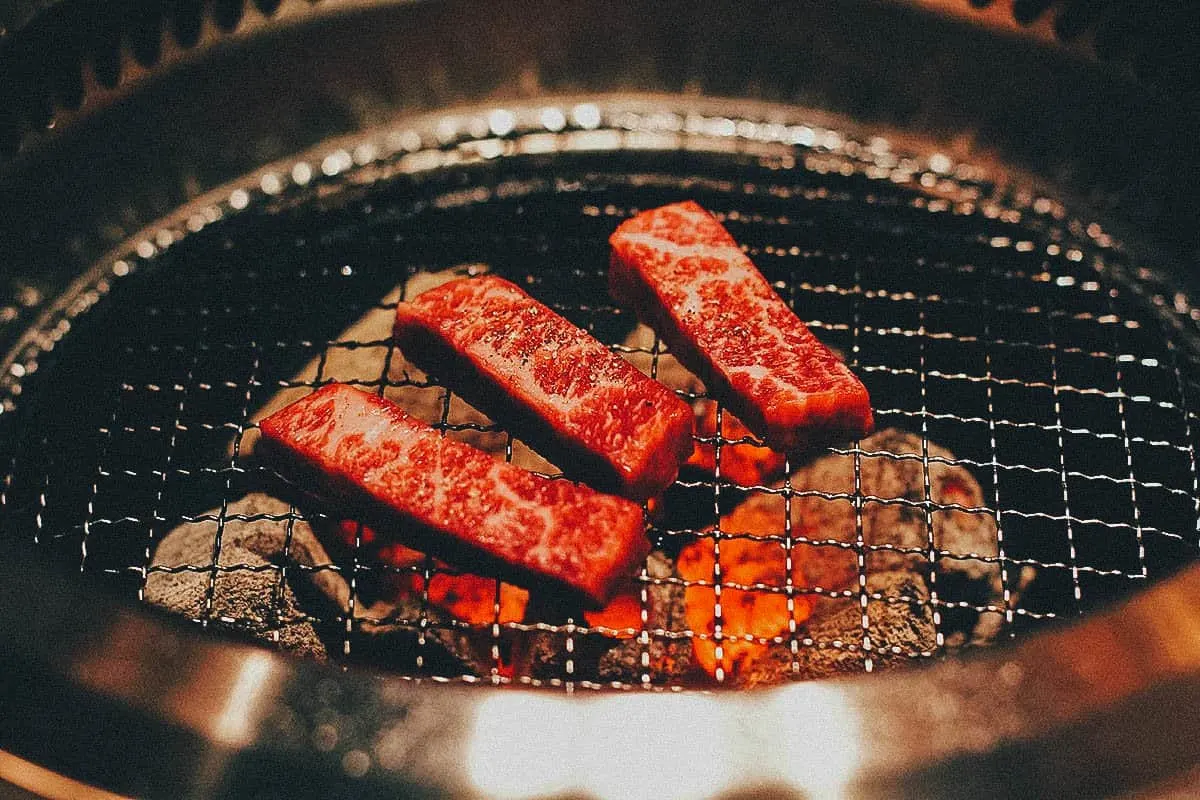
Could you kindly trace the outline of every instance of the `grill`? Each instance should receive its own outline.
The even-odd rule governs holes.
[[[861,140],[781,111],[770,117],[710,116],[660,104],[600,101],[489,108],[419,120],[272,166],[144,231],[67,296],[5,372],[8,463],[2,499],[6,529],[27,532],[59,561],[99,577],[121,596],[142,599],[155,573],[203,574],[205,590],[193,622],[279,641],[289,625],[313,624],[337,659],[381,664],[411,676],[584,688],[698,685],[698,679],[661,674],[651,667],[651,648],[712,637],[718,650],[739,638],[788,647],[795,678],[805,649],[844,649],[867,672],[891,643],[872,640],[872,619],[886,603],[928,607],[935,631],[934,646],[887,653],[919,661],[941,654],[948,629],[993,614],[1007,638],[1110,601],[1196,557],[1196,466],[1189,393],[1193,323],[1145,270],[1135,275],[1118,241],[1056,200],[938,153],[899,153],[883,138]],[[605,293],[606,235],[630,211],[692,196],[716,211],[799,315],[862,374],[876,403],[878,425],[919,433],[922,445],[910,454],[855,445],[830,450],[853,460],[853,492],[826,485],[739,486],[721,477],[722,452],[754,440],[702,437],[715,446],[715,477],[678,480],[651,537],[671,557],[694,536],[722,541],[764,534],[811,559],[853,559],[856,586],[806,585],[785,574],[752,584],[641,571],[639,627],[591,626],[580,616],[502,619],[498,585],[490,623],[432,615],[428,586],[440,569],[431,561],[401,568],[381,561],[358,532],[333,562],[306,565],[290,551],[294,525],[336,521],[336,508],[242,509],[239,497],[280,483],[272,468],[245,456],[255,414],[277,392],[293,398],[336,378],[376,391],[424,393],[445,435],[502,434],[507,459],[522,448],[518,438],[469,417],[435,381],[392,368],[400,358],[389,338],[341,339],[355,321],[395,309],[388,293],[422,271],[490,269],[512,279],[622,353],[642,356],[657,376],[663,347],[623,344],[636,322]],[[829,607],[862,609],[861,631],[813,633],[793,622],[782,636],[725,635],[719,604],[713,633],[653,623],[650,592],[662,586],[711,587],[716,605],[726,591],[822,598]],[[220,554],[230,524],[283,523],[288,531],[278,563],[249,563]],[[921,560],[930,584],[928,598],[868,590],[869,561],[885,551]],[[345,610],[325,613],[284,603],[287,581],[295,572],[340,574],[351,590]],[[927,542],[911,547],[864,537],[864,511],[885,504],[911,510]],[[876,495],[862,489],[862,463],[872,459],[921,464],[917,496]],[[994,551],[968,552],[934,542],[935,519],[951,513],[994,524]],[[721,530],[721,517],[748,497],[782,496],[785,512],[770,533]],[[417,608],[380,618],[370,611],[370,595],[385,574],[415,574],[423,587]],[[931,493],[931,464],[966,469],[984,489],[982,506],[940,501]],[[184,563],[155,564],[152,554],[170,530],[216,525],[212,545]],[[793,529],[791,507],[796,498],[854,508],[851,530]],[[483,636],[490,663],[472,673],[438,658],[438,631]],[[602,681],[588,659],[629,639],[638,644],[641,668],[628,680]],[[1000,591],[982,599],[941,567],[947,560],[996,566]],[[268,573],[274,597],[268,613],[228,599],[238,575]],[[383,623],[413,634],[411,652],[381,654],[362,639],[361,627]],[[553,643],[552,668],[510,670],[511,651],[533,636]],[[316,371],[295,381],[302,363],[315,359]],[[1030,567],[1038,575],[1027,591],[1019,584]],[[954,456],[930,455],[930,442],[945,446]]]
[[[0,228],[0,780],[73,795],[58,774],[133,796],[975,796],[1101,796],[1195,784],[1200,746],[1189,736],[1199,705],[1200,490],[1195,455],[1196,364],[1194,100],[1174,8],[1128,10],[1123,3],[1021,3],[978,10],[935,1],[804,4],[702,0],[663,4],[356,0],[110,4],[15,2],[1,17],[0,195],[12,198]],[[646,514],[655,550],[610,614],[580,613],[402,552],[258,454],[257,419],[335,379],[390,397],[451,436],[553,477],[557,468],[408,363],[389,335],[395,304],[448,275],[490,272],[511,279],[712,416],[697,424],[697,460]],[[879,432],[755,472],[760,449],[605,289],[608,233],[634,212],[689,197],[714,210],[787,302],[868,384]],[[745,626],[747,605],[774,609],[773,625]]]

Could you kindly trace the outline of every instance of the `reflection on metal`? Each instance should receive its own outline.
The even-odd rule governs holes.
[[[767,27],[747,21],[766,47],[749,48],[724,26],[693,30],[677,52],[656,49],[681,43],[658,18],[617,2],[603,20],[620,48],[573,53],[596,12],[585,3],[580,14],[520,14],[538,4],[511,4],[496,24],[468,35],[461,4],[443,3],[450,13],[421,24],[402,13],[364,18],[311,40],[304,54],[314,71],[264,69],[268,56],[221,62],[221,80],[182,81],[163,74],[158,96],[136,96],[142,70],[78,115],[87,118],[119,96],[85,141],[68,139],[71,124],[59,124],[53,171],[12,179],[30,201],[9,211],[37,244],[5,260],[36,275],[49,299],[128,231],[257,164],[366,125],[399,108],[428,108],[511,95],[518,71],[534,76],[528,93],[639,87],[657,91],[685,88],[771,100],[810,98],[878,127],[919,125],[941,140],[1005,154],[1046,174],[1070,174],[1087,190],[1132,186],[1132,215],[1144,208],[1160,233],[1188,215],[1174,187],[1194,186],[1194,164],[1175,162],[1170,111],[1146,96],[1035,52],[1027,59],[1008,41],[972,35],[939,38],[946,28],[898,26],[893,37],[863,38],[853,2],[778,19]],[[277,774],[295,797],[320,795],[318,776],[339,775],[363,795],[370,780],[394,797],[415,784],[469,792],[463,752],[491,753],[480,737],[530,738],[552,734],[560,714],[587,730],[588,705],[575,698],[512,692],[513,703],[537,700],[546,715],[529,715],[527,731],[480,715],[494,694],[299,666],[256,650],[218,645],[67,584],[60,597],[43,591],[62,577],[14,547],[0,564],[0,745],[30,757],[73,748],[80,758],[101,742],[119,756],[86,767],[120,787],[141,778],[145,796],[179,796],[169,788],[190,772],[182,753],[232,741],[258,774]],[[1090,796],[1159,783],[1200,761],[1195,730],[1200,700],[1196,603],[1200,575],[1194,570],[1151,590],[1134,603],[1065,631],[974,661],[944,663],[917,674],[775,691],[723,700],[700,718],[772,742],[759,753],[722,754],[714,770],[750,787],[754,777],[738,771],[749,762],[767,782],[810,788],[849,782],[853,793],[883,796]],[[314,735],[335,711],[379,739],[365,774],[360,749],[321,751]],[[852,708],[834,733],[820,729],[817,746],[782,737],[821,709]],[[672,698],[639,694],[626,698],[629,730],[657,716]],[[154,131],[155,158],[145,159],[144,126],[172,95],[170,124]],[[1108,144],[1128,140],[1168,143],[1113,163]],[[186,733],[188,747],[148,749],[127,723],[136,722],[159,743]],[[545,110],[541,125],[552,131],[566,128],[571,105]],[[301,186],[316,178],[318,162],[296,164],[289,177]],[[346,85],[361,90],[360,105],[314,104],[311,99],[346,97]],[[27,324],[13,304],[0,309],[8,335]],[[647,779],[664,786],[677,777],[672,758]],[[844,91],[847,62],[868,67],[854,73],[856,91]],[[400,130],[395,147],[417,151],[422,143]],[[70,259],[45,242],[78,240]],[[331,684],[347,699],[335,710],[322,687]],[[243,719],[237,712],[254,693],[260,711]],[[270,195],[289,178],[281,173],[261,186]],[[235,782],[237,760],[215,759]],[[778,47],[787,36],[806,43],[803,50]],[[704,734],[710,748],[728,741],[725,734]],[[935,51],[942,71],[921,70]],[[814,142],[809,129],[796,131],[796,144]],[[233,101],[254,97],[253,116]],[[195,229],[216,217],[197,211]],[[845,760],[830,768],[820,754]],[[951,163],[965,154],[949,146]],[[115,164],[119,182],[104,173]]]
[[[210,785],[224,786],[236,777],[251,752],[259,769],[275,769],[283,781],[295,769],[293,797],[328,791],[332,781],[375,781],[396,791],[418,785],[457,796],[585,793],[600,797],[703,796],[720,790],[751,791],[757,786],[812,796],[1022,796],[1101,796],[1165,782],[1200,763],[1200,739],[1181,734],[1200,724],[1200,567],[1194,567],[1075,627],[1036,636],[1018,647],[905,673],[726,695],[635,693],[588,697],[415,684],[401,679],[329,672],[248,648],[201,641],[146,614],[118,613],[104,602],[83,610],[90,635],[31,645],[44,621],[32,621],[15,598],[41,575],[33,557],[18,570],[12,559],[0,560],[0,637],[20,645],[0,651],[3,674],[40,672],[49,686],[69,675],[83,676],[97,702],[115,702],[153,730],[181,730],[200,737],[194,751],[222,769]],[[113,776],[178,776],[183,766],[169,749],[149,753],[131,737],[121,760],[98,766]],[[0,700],[8,737],[14,721],[46,714],[33,697],[7,692]],[[74,724],[48,733],[51,738],[94,740],[115,721],[82,714]],[[317,734],[332,721],[354,719],[358,736],[325,741]],[[54,744],[27,730],[21,740],[29,757]],[[81,599],[79,588],[67,590],[67,603]],[[155,647],[121,647],[131,641],[155,643]],[[159,675],[147,686],[137,676]],[[308,784],[315,770],[324,782]],[[368,753],[358,741],[375,741]]]
[[[125,800],[124,796],[112,793],[68,778],[6,752],[0,750],[0,794],[4,794],[4,782],[33,793],[48,800]]]
[[[911,790],[916,796],[1021,796],[1024,787],[1038,787],[1040,796],[1107,796],[1200,763],[1200,741],[1188,740],[1168,750],[1130,734],[1145,724],[1182,733],[1200,723],[1200,646],[1199,567],[1076,629],[1038,637],[1014,651],[891,677],[794,686],[733,698],[637,695],[576,700],[515,693],[491,695],[478,704],[467,764],[474,785],[487,797],[584,792],[602,797],[710,796],[758,785],[785,788],[809,797],[892,796]]]
[[[267,653],[258,653],[253,656],[249,655],[242,661],[227,695],[223,707],[212,726],[213,737],[223,745],[238,746],[248,744],[254,740],[263,706],[270,703],[269,685],[274,673],[272,660]]]
[[[259,725],[275,699],[276,684],[281,676],[279,662],[263,651],[231,653],[222,649],[207,650],[204,658],[182,658],[170,640],[147,639],[144,621],[131,611],[114,612],[107,625],[107,637],[75,655],[70,675],[76,683],[103,696],[114,698],[137,709],[161,711],[221,746],[236,747],[247,746],[257,739]]]
[[[502,798],[583,793],[605,800],[675,797],[683,799],[701,798],[736,789],[763,777],[763,763],[792,767],[791,755],[804,751],[794,764],[813,765],[810,755],[834,757],[815,771],[806,770],[794,783],[813,789],[812,781],[828,778],[852,759],[856,742],[833,736],[826,741],[850,746],[845,752],[831,753],[825,747],[808,748],[812,742],[806,735],[789,739],[788,721],[794,710],[764,703],[751,725],[742,705],[701,695],[669,695],[657,698],[650,707],[641,695],[616,695],[583,699],[564,704],[560,698],[507,692],[488,697],[478,705],[474,728],[467,746],[467,768],[474,787],[484,796]],[[807,723],[828,723],[836,730],[854,723],[844,707],[837,707],[838,693],[823,690],[821,695],[834,700],[834,707],[813,706],[796,714]],[[512,731],[532,732],[514,737]],[[775,780],[793,777],[782,773]]]

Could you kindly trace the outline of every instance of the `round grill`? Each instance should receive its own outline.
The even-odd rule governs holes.
[[[776,593],[862,610],[863,628],[852,637],[821,635],[799,623],[759,642],[787,647],[796,669],[805,648],[844,650],[867,672],[878,662],[870,625],[876,604],[914,603],[931,609],[936,646],[897,653],[915,660],[939,656],[958,617],[993,616],[1010,637],[1120,597],[1196,558],[1198,515],[1192,371],[1196,355],[1188,306],[1130,260],[1108,234],[1049,197],[938,153],[903,154],[882,138],[860,140],[795,118],[713,117],[600,103],[486,109],[415,122],[268,169],[148,230],[85,278],[7,361],[3,389],[0,514],[5,537],[32,539],[67,567],[95,575],[133,602],[156,571],[205,575],[206,595],[194,622],[227,632],[253,628],[285,646],[289,625],[311,622],[337,660],[373,663],[413,676],[557,686],[689,686],[704,680],[660,675],[649,665],[652,648],[709,638],[724,645],[720,610],[713,633],[655,623],[650,599],[655,588],[711,586],[717,602],[725,591]],[[616,629],[534,608],[520,620],[503,619],[498,587],[490,624],[433,613],[427,586],[443,568],[431,561],[403,568],[381,561],[359,529],[328,564],[306,565],[289,551],[296,522],[331,523],[337,512],[319,505],[258,514],[239,511],[239,497],[280,482],[270,466],[245,457],[256,411],[281,392],[297,396],[332,379],[324,367],[350,350],[378,367],[347,381],[384,394],[405,390],[437,393],[442,411],[435,424],[450,437],[498,430],[457,416],[458,403],[434,381],[390,369],[399,356],[389,338],[341,339],[364,315],[395,308],[394,290],[423,271],[488,269],[509,278],[619,352],[640,353],[656,375],[664,348],[627,344],[636,321],[606,294],[607,236],[630,213],[689,197],[715,212],[796,312],[824,342],[840,350],[871,391],[878,428],[899,428],[921,437],[917,453],[898,454],[851,443],[829,451],[853,459],[854,487],[738,486],[721,476],[722,452],[743,441],[715,437],[716,476],[685,475],[670,492],[680,513],[655,520],[651,538],[669,557],[698,536],[725,542],[739,533],[720,529],[721,516],[757,493],[850,505],[857,524],[847,538],[781,523],[775,537],[789,552],[797,544],[850,559],[859,579],[848,587],[799,584],[789,576],[754,585],[692,580],[646,568],[638,578],[641,625]],[[948,580],[933,580],[928,597],[889,596],[867,588],[873,554],[891,550],[925,561],[931,574],[947,559],[999,565],[1000,592],[983,598]],[[230,525],[281,522],[289,533],[278,563],[243,563],[220,556]],[[866,541],[862,519],[874,504],[899,506],[926,528],[929,543],[912,549]],[[947,552],[933,538],[937,518],[951,512],[991,519],[997,541],[987,552]],[[896,498],[862,490],[862,465],[871,459],[920,463],[924,492]],[[184,565],[154,566],[154,550],[171,530],[208,524],[217,530],[209,558]],[[350,588],[348,609],[330,611],[315,601],[285,602],[288,583],[321,572],[340,574]],[[228,575],[271,575],[271,613],[240,616],[221,600]],[[984,490],[982,506],[940,501],[931,493],[931,466],[963,467]],[[645,657],[631,680],[600,681],[587,660],[616,643],[634,642]],[[371,617],[380,584],[414,575],[425,587],[411,612]],[[438,634],[448,632],[487,640],[488,663],[472,671],[441,657]],[[535,636],[554,650],[541,671],[512,671],[513,654]],[[383,623],[411,634],[411,647],[381,649],[363,628]],[[508,458],[522,446],[516,429],[503,448]],[[315,376],[293,380],[314,359]]]

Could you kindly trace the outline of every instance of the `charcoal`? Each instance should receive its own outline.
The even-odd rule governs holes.
[[[685,630],[684,609],[684,590],[671,559],[656,550],[647,560],[648,628],[651,632],[648,643],[636,638],[619,638],[596,632],[571,634],[572,652],[567,654],[567,633],[551,631],[532,631],[526,635],[525,650],[517,669],[526,668],[532,677],[543,680],[553,678],[607,682],[640,683],[644,674],[648,674],[654,683],[674,682],[691,669],[691,643],[689,638],[673,638],[652,633],[657,630],[668,632]],[[541,619],[546,610],[531,607],[530,614]],[[571,672],[567,670],[568,655],[571,662]],[[643,664],[643,656],[648,657],[648,664]]]
[[[774,646],[740,672],[737,685],[748,687],[773,684],[788,680],[810,680],[865,672],[865,656],[862,645],[865,634],[870,636],[872,669],[878,671],[900,667],[936,649],[936,633],[928,590],[922,577],[903,570],[895,570],[868,576],[866,591],[874,597],[867,604],[868,625],[864,632],[859,600],[838,605],[828,600],[819,601],[808,623],[797,632],[797,647],[794,655],[790,642]]]
[[[332,634],[332,625],[319,625],[315,620],[335,616],[348,607],[349,589],[343,579],[329,568],[333,564],[307,522],[289,517],[289,505],[267,495],[253,492],[227,506],[222,522],[215,519],[183,523],[164,536],[153,557],[152,566],[180,571],[151,571],[146,578],[145,601],[194,620],[208,620],[210,625],[296,653],[323,660],[328,656],[324,639]],[[213,553],[218,530],[222,539],[214,578]],[[214,509],[201,516],[219,517],[221,509]],[[316,613],[310,614],[304,609],[306,602]],[[281,580],[281,570],[286,566],[287,577]]]
[[[185,522],[162,539],[153,564],[187,570],[150,573],[145,592],[148,602],[295,654],[382,666],[414,674],[489,676],[496,672],[549,680],[673,684],[699,677],[685,618],[684,591],[672,559],[684,539],[668,536],[648,562],[648,635],[628,637],[588,628],[579,611],[544,607],[545,598],[534,598],[525,622],[562,625],[569,617],[588,632],[528,631],[457,624],[443,608],[390,590],[385,571],[368,569],[357,572],[353,607],[348,584],[309,523],[289,516],[290,505],[266,494],[251,493],[226,507],[218,571],[213,579],[212,554],[217,522]],[[997,556],[996,524],[991,512],[939,511],[932,516],[932,538],[939,557],[929,563],[930,530],[924,510],[926,471],[922,456],[920,436],[888,428],[862,441],[858,468],[868,589],[882,597],[870,600],[873,668],[884,669],[910,661],[912,654],[933,650],[929,584],[932,579],[941,600],[974,606],[999,605],[1003,590]],[[394,300],[482,267],[416,275],[347,329],[338,340],[380,343],[365,347],[329,347],[296,375],[297,384],[323,380],[378,380],[387,366],[388,396],[422,419],[435,423],[446,415],[446,395],[394,350],[387,356]],[[751,686],[785,679],[822,677],[863,670],[861,615],[856,600],[825,598],[818,602],[792,650],[790,643],[774,645],[734,680]],[[835,593],[858,584],[855,507],[851,501],[814,495],[791,498],[792,525],[805,584]],[[454,396],[448,410],[452,436],[499,456],[511,448],[515,463],[549,473],[557,470]],[[722,493],[724,532],[783,533],[784,495],[731,489]],[[803,462],[789,480],[795,491],[854,495],[855,458],[831,453]],[[932,502],[986,509],[981,486],[965,467],[933,461],[927,465]],[[1003,615],[946,606],[942,624],[946,645],[981,644],[998,635]],[[668,529],[701,528],[708,516],[680,522],[679,514],[696,508],[711,516],[711,503],[672,495],[662,506]],[[656,377],[684,393],[703,393],[703,384],[667,353],[659,356]],[[276,393],[253,415],[256,420],[311,390],[302,385]],[[654,333],[639,325],[624,342],[631,349],[651,349]],[[350,561],[337,536],[324,537],[340,565]],[[1009,581],[1014,601],[1032,574],[1027,569]],[[255,429],[243,439],[240,458],[255,458]],[[649,373],[652,357],[641,351],[624,355]],[[935,459],[953,459],[947,449],[930,442],[924,451]]]
[[[411,669],[418,654],[424,658],[426,668],[445,674],[485,674],[490,667],[490,638],[477,631],[460,631],[439,627],[447,622],[445,613],[433,606],[425,608],[426,646],[417,645],[422,616],[420,598],[405,598],[389,603],[379,600],[354,609],[355,624],[347,635],[344,622],[351,609],[349,587],[309,522],[295,517],[287,503],[264,493],[251,493],[228,504],[222,525],[216,519],[182,523],[161,539],[151,565],[173,571],[150,571],[144,598],[153,605],[194,620],[208,620],[210,625],[240,638],[261,642],[289,653],[324,661],[332,657]],[[213,549],[218,528],[222,536],[217,570],[213,579]],[[369,595],[371,581],[367,578],[359,599]],[[218,518],[221,509],[213,509],[199,516]],[[344,641],[351,643],[349,656],[344,655]],[[286,578],[279,577],[286,566]]]
[[[994,560],[999,553],[995,517],[988,511],[939,510],[932,514],[932,540],[938,555],[932,566],[929,559],[930,527],[919,504],[925,501],[925,470],[920,436],[890,427],[860,441],[859,488],[865,499],[862,506],[862,539],[867,548],[864,567],[868,575],[896,571],[909,572],[937,582],[940,599],[1003,607],[1000,564]],[[856,583],[859,568],[855,543],[858,532],[853,501],[843,498],[829,498],[813,494],[792,496],[791,517],[794,534],[817,542],[799,546],[807,585],[835,592]],[[797,493],[816,492],[854,496],[855,488],[855,457],[850,454],[829,454],[814,459],[793,472],[789,484]],[[932,461],[927,468],[932,502],[984,509],[988,506],[979,483],[966,467]],[[728,532],[783,532],[786,501],[782,494],[754,493],[727,517],[722,529]],[[998,633],[1002,614],[954,608],[946,616],[947,645],[987,643]],[[1015,598],[1032,577],[1032,569],[1019,572],[1011,589]],[[931,441],[926,447],[929,457],[953,460],[953,454]]]
[[[489,674],[495,664],[492,652],[493,638],[490,631],[477,628],[451,626],[450,616],[435,604],[422,604],[420,596],[404,596],[376,602],[356,614],[356,623],[349,638],[351,646],[346,661],[390,668],[412,673],[432,674],[449,677],[465,675],[484,676]],[[502,632],[502,653],[509,645],[507,632]]]
[[[929,549],[929,532],[923,509],[911,505],[883,503],[876,500],[902,500],[918,503],[925,501],[925,482],[921,436],[890,427],[860,441],[861,451],[881,454],[860,456],[860,490],[867,499],[863,506],[863,539],[868,546]],[[965,558],[945,560],[940,566],[947,570],[963,572],[968,578],[990,582],[999,575],[996,564],[965,557],[974,556],[993,557],[998,553],[995,520],[991,514],[953,511],[933,515],[932,536],[936,548]],[[829,538],[847,542],[853,541],[856,533],[853,504],[845,501],[832,501],[817,497],[800,497],[793,500],[794,521]],[[818,458],[792,475],[793,489],[853,494],[855,459],[852,455],[834,454]],[[979,484],[966,468],[935,462],[929,462],[930,499],[936,504],[955,502],[963,506],[982,507],[986,505]],[[892,549],[881,549],[868,553],[868,571],[883,571],[903,567],[915,560],[926,561],[926,553],[908,554]],[[930,441],[927,453],[933,458],[954,459],[953,453]],[[963,493],[951,493],[946,486],[962,487]],[[918,457],[897,459],[887,454]]]
[[[602,681],[641,682],[643,674],[649,675],[652,683],[669,683],[677,681],[693,667],[691,639],[684,637],[676,638],[651,632],[648,642],[644,643],[636,639],[624,640],[616,647],[609,650],[601,657],[598,668]],[[649,585],[649,626],[650,631],[679,632],[686,630],[684,588],[680,583],[662,583]],[[671,563],[666,559],[657,560],[651,557],[648,570],[649,577],[659,579],[678,577]]]

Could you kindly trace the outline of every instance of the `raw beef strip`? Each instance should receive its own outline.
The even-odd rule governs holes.
[[[677,358],[704,381],[713,397],[726,404],[757,435],[773,448],[787,452],[869,433],[873,425],[869,395],[861,382],[790,310],[718,221],[696,203],[688,201],[644,212],[624,222],[611,237],[612,253],[608,289],[617,302],[633,308],[641,319],[659,332]]]
[[[507,464],[469,446],[445,438],[389,401],[342,384],[330,384],[261,421],[264,439],[318,472],[328,486],[352,502],[358,501],[376,531],[395,530],[404,533],[407,542],[466,571],[490,574],[533,589],[548,585],[566,589],[595,606],[603,606],[617,585],[643,562],[649,550],[641,508],[632,503],[565,480],[548,479]]]
[[[490,276],[451,281],[397,307],[395,334],[406,357],[426,371],[435,374],[475,406],[511,430],[572,477],[640,501],[660,494],[674,481],[680,464],[691,451],[692,411],[673,392],[648,377],[585,332],[504,279]]]

